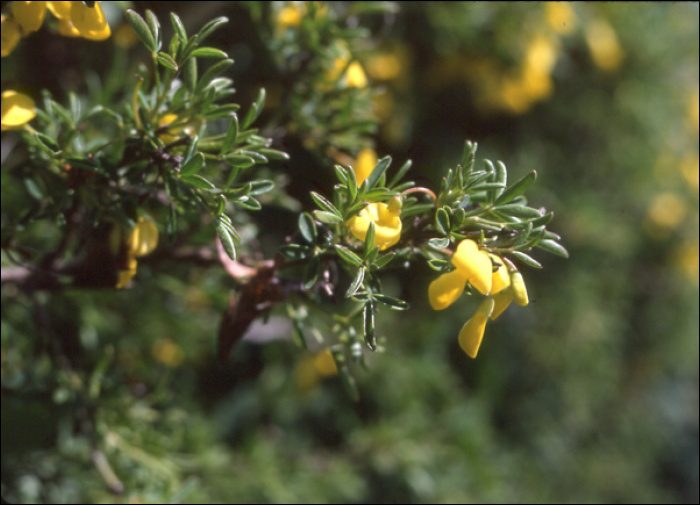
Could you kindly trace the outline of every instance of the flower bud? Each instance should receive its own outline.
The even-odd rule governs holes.
[[[520,272],[516,271],[511,274],[511,287],[513,298],[516,304],[522,306],[526,306],[529,302],[527,290],[522,276]]]

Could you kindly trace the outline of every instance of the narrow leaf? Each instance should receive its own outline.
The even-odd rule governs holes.
[[[204,155],[201,153],[196,153],[185,165],[181,167],[180,172],[181,177],[188,176],[197,173],[201,169],[204,164]]]
[[[125,13],[127,20],[136,33],[139,38],[151,52],[156,52],[157,48],[155,40],[147,24],[141,16],[132,9],[127,9]]]
[[[512,255],[527,265],[534,268],[542,268],[542,265],[537,261],[528,255],[519,251],[513,251]]]
[[[359,268],[362,264],[362,259],[353,252],[347,248],[343,246],[339,245],[334,245],[335,248],[341,258],[352,265]]]
[[[549,239],[545,239],[538,243],[536,247],[564,258],[569,258],[569,254],[567,250],[557,242],[553,240]]]
[[[359,268],[353,280],[345,294],[346,298],[352,297],[362,286],[365,274],[365,268]]]
[[[533,171],[529,173],[509,187],[500,195],[496,201],[496,204],[502,204],[510,202],[518,196],[524,193],[535,181],[537,176],[536,171]]]

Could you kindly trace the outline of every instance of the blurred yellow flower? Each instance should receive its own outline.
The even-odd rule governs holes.
[[[73,1],[71,7],[70,20],[73,26],[80,32],[81,36],[88,39],[97,41],[104,40],[110,36],[111,31],[103,12],[100,2],[96,2],[93,8],[88,7],[80,1]]]
[[[595,65],[602,70],[608,72],[616,70],[620,65],[624,57],[624,53],[619,43],[615,30],[605,20],[597,19],[588,23],[585,28],[585,37]]]
[[[118,280],[116,287],[120,289],[126,287],[136,273],[137,267],[137,262],[136,258],[144,256],[152,252],[157,247],[159,235],[156,225],[149,219],[143,217],[139,217],[133,229],[124,237],[125,230],[119,225],[114,226],[110,237],[111,247],[112,251],[117,255],[123,246],[126,251],[126,257],[125,268],[120,269],[118,273]]]
[[[699,280],[700,260],[700,249],[697,241],[694,242],[686,241],[675,251],[675,261],[676,267],[682,271],[691,281],[697,284]]]
[[[330,349],[324,349],[324,350],[312,356],[306,355],[298,362],[295,373],[297,384],[302,393],[308,393],[321,379],[337,375],[338,370]]]
[[[290,27],[298,26],[301,22],[302,16],[302,9],[295,4],[282,8],[277,15],[277,24],[278,28],[283,29]]]
[[[688,106],[687,113],[688,121],[693,129],[698,132],[699,124],[699,115],[700,111],[699,94],[699,90],[696,88],[689,98],[688,102]]]
[[[7,16],[3,14],[1,17],[1,56],[5,57],[13,51],[21,37],[21,27],[12,16]]]
[[[558,33],[564,35],[569,34],[575,29],[577,19],[570,2],[552,2],[545,2],[545,19],[552,29]]]
[[[36,116],[35,103],[31,97],[12,90],[7,90],[1,94],[1,127],[2,131],[10,129],[14,129],[30,121]]]
[[[384,54],[377,54],[373,56],[366,63],[367,71],[372,78],[378,80],[392,80],[399,76],[402,70],[402,65],[399,57],[395,54],[386,53]]]
[[[13,1],[11,7],[13,16],[22,28],[23,34],[26,35],[31,32],[38,30],[41,26],[43,22],[46,10],[46,1]]]
[[[700,162],[698,155],[693,155],[687,156],[681,160],[680,167],[681,173],[686,181],[695,192],[697,192],[699,188],[699,176]]]
[[[168,338],[161,338],[155,342],[152,347],[151,352],[154,358],[155,359],[164,365],[168,367],[174,368],[180,365],[184,359],[184,353],[178,345]]]
[[[486,324],[494,309],[494,299],[488,295],[480,305],[474,315],[464,325],[459,334],[458,341],[460,346],[465,353],[472,358],[476,358],[484,333]]]
[[[192,136],[196,134],[202,124],[202,120],[198,119],[185,123],[177,124],[178,116],[175,114],[170,113],[162,116],[158,123],[161,128],[167,126],[167,130],[164,132],[159,134],[158,136],[164,143],[169,144],[186,135]]]
[[[378,161],[376,153],[372,148],[363,148],[358,155],[353,168],[355,173],[358,186],[359,186],[368,178],[375,167]]]
[[[352,234],[360,240],[365,241],[367,233],[370,223],[374,223],[375,233],[375,246],[380,246],[380,250],[384,250],[392,246],[398,242],[400,238],[402,227],[400,216],[401,212],[401,203],[397,196],[393,198],[388,205],[382,202],[376,203],[371,203],[359,212],[358,215],[351,217],[346,223]]]
[[[341,85],[347,87],[353,87],[362,88],[366,86],[367,82],[366,75],[362,66],[359,62],[353,61],[350,63],[352,56],[346,44],[338,45],[337,55],[332,66],[326,74],[326,79],[332,82],[341,81]],[[342,71],[347,68],[344,72]]]
[[[669,233],[679,225],[686,216],[688,209],[687,203],[677,194],[670,192],[663,192],[654,197],[648,210],[646,219],[644,224],[647,231],[653,238],[661,239],[667,237]]]
[[[127,49],[135,46],[138,41],[138,37],[136,33],[131,26],[127,23],[123,23],[117,27],[114,34],[114,40],[117,45],[123,48]]]

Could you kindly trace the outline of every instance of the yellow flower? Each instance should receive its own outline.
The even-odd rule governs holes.
[[[126,250],[126,260],[125,264],[126,268],[119,270],[118,275],[118,280],[116,287],[120,289],[128,285],[128,284],[135,275],[137,270],[137,262],[136,258],[144,256],[150,253],[157,247],[158,241],[158,231],[156,226],[151,220],[139,217],[136,224],[125,238],[123,227],[117,225],[113,229],[110,238],[111,243],[110,247],[115,254],[119,254],[119,252],[122,247],[122,243]]]
[[[295,371],[296,379],[299,388],[302,393],[307,393],[311,391],[321,379],[337,375],[338,369],[330,349],[326,349],[313,356],[304,356],[298,363]]]
[[[1,56],[4,57],[8,55],[13,51],[21,37],[21,27],[12,16],[1,15]]]
[[[488,254],[484,250],[479,250],[476,242],[467,239],[461,241],[452,257],[451,261],[454,266],[463,273],[467,279],[477,290],[486,295],[491,292],[492,284],[492,264]]]
[[[529,301],[527,290],[521,272],[516,271],[511,274],[511,287],[510,289],[512,293],[513,301],[520,306],[524,306],[528,305]]]
[[[571,6],[570,2],[550,1],[552,2],[545,2],[545,17],[549,25],[558,33],[563,35],[571,33],[574,29],[576,25],[576,16]]]
[[[35,102],[28,96],[12,90],[7,90],[1,94],[1,127],[2,131],[16,128],[26,123],[34,118],[36,114],[35,109]]]
[[[359,62],[353,61],[349,66],[346,72],[347,82],[347,87],[354,87],[361,88],[365,87],[367,83],[367,79],[363,68]]]
[[[80,33],[82,37],[92,40],[104,40],[110,36],[111,32],[110,28],[107,22],[100,4],[100,2],[95,2],[94,8],[89,8],[80,1],[73,1],[71,7],[70,19],[72,24]]]
[[[434,310],[442,310],[448,307],[461,296],[466,286],[467,278],[463,272],[459,270],[455,270],[441,275],[430,283],[429,290],[429,300],[431,305]]]
[[[360,240],[365,241],[367,233],[370,223],[374,223],[375,231],[375,246],[380,246],[380,250],[384,250],[398,242],[400,238],[402,226],[400,215],[401,203],[397,196],[393,198],[388,205],[382,202],[376,203],[371,203],[359,212],[358,215],[351,217],[346,223],[353,235]]]
[[[42,25],[46,10],[46,1],[13,1],[11,7],[13,16],[21,26],[24,34],[38,30]]]
[[[170,113],[163,116],[159,121],[159,127],[167,126],[167,131],[159,134],[159,137],[164,143],[169,144],[186,135],[192,136],[196,134],[202,124],[201,120],[196,119],[186,123],[177,124],[178,120],[178,115]],[[176,126],[170,126],[176,124]]]
[[[167,338],[161,338],[155,342],[152,347],[151,352],[154,358],[165,366],[174,368],[180,365],[184,359],[184,354],[181,348],[171,340]]]
[[[624,53],[618,41],[615,30],[605,21],[600,19],[591,22],[586,26],[585,33],[586,40],[594,62],[602,71],[614,71],[619,67],[624,57]]]
[[[509,287],[493,295],[494,303],[494,308],[490,317],[493,321],[508,307],[513,300],[513,290]]]
[[[354,61],[348,65],[351,60],[352,55],[346,45],[340,45],[337,53],[338,55],[333,62],[332,68],[326,74],[326,79],[333,82],[342,78],[341,85],[348,87],[354,87],[361,88],[366,86],[367,82],[366,75],[362,66],[359,62]],[[347,66],[347,70],[343,71]]]
[[[489,296],[481,303],[473,317],[467,321],[459,333],[458,342],[463,351],[472,358],[476,358],[483,337],[486,324],[494,309],[494,302],[493,298]]]
[[[279,11],[277,18],[277,24],[278,28],[283,29],[290,27],[297,26],[301,23],[302,15],[302,10],[295,5],[285,7]]]
[[[358,186],[362,184],[370,175],[377,164],[377,156],[375,151],[370,148],[365,148],[361,150],[356,159],[354,169]]]
[[[135,276],[137,269],[137,261],[134,257],[130,257],[127,262],[126,269],[119,270],[118,275],[118,280],[116,286],[117,289],[121,289],[127,286],[131,280]]]

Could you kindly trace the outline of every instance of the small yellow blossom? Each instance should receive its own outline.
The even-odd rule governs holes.
[[[471,240],[467,239],[461,241],[452,257],[451,261],[454,266],[464,274],[467,279],[477,290],[486,295],[491,292],[492,284],[492,264],[488,254],[484,251],[479,249],[477,243]]]
[[[442,310],[448,307],[460,297],[466,286],[467,278],[461,270],[456,270],[441,275],[430,284],[429,289],[429,300],[431,305],[434,310]]]
[[[511,274],[511,285],[510,289],[512,293],[513,301],[520,306],[524,306],[528,305],[529,301],[527,290],[521,272],[516,271]]]
[[[80,1],[73,1],[71,8],[70,19],[72,24],[80,33],[82,37],[92,40],[100,41],[106,39],[110,36],[111,31],[103,12],[100,2],[95,2],[94,8],[89,8]]]
[[[3,14],[1,17],[1,56],[4,57],[8,55],[13,51],[21,37],[21,27],[12,16],[7,16]]]
[[[137,35],[133,28],[127,23],[123,23],[117,27],[114,34],[114,38],[115,44],[125,49],[128,49],[135,46],[139,40]]]
[[[24,34],[38,30],[42,25],[46,10],[46,1],[13,1],[11,7],[13,16],[21,26]]]
[[[351,61],[352,55],[346,45],[340,45],[337,53],[338,55],[333,62],[333,66],[326,74],[326,80],[333,82],[341,80],[341,85],[347,87],[353,87],[362,88],[366,86],[367,82],[367,77],[361,64],[356,61]]]
[[[602,19],[591,21],[585,28],[585,37],[595,65],[602,70],[608,72],[616,70],[620,65],[624,57],[624,53],[618,41],[617,35],[612,26]]]
[[[377,164],[378,161],[376,153],[372,148],[364,148],[359,153],[355,162],[354,169],[358,186],[362,184],[370,175]]]
[[[184,354],[181,348],[171,340],[167,338],[161,338],[155,342],[152,347],[151,352],[154,358],[165,366],[174,368],[180,365],[184,359]]]
[[[202,125],[202,121],[198,119],[193,120],[187,123],[176,124],[178,120],[178,115],[170,113],[163,116],[159,121],[159,127],[167,126],[167,131],[159,134],[159,137],[164,143],[169,144],[186,135],[194,136]]]
[[[297,26],[301,23],[302,15],[302,9],[294,5],[282,8],[279,12],[277,18],[277,26],[281,29],[285,29],[289,27]]]
[[[36,116],[35,103],[30,97],[12,90],[7,90],[1,94],[1,127],[2,131],[16,128],[30,121]]]
[[[392,246],[398,242],[400,238],[402,226],[400,217],[401,211],[401,202],[396,196],[388,205],[382,202],[376,203],[371,203],[359,212],[358,215],[351,217],[346,223],[352,234],[360,240],[365,241],[367,233],[370,223],[374,223],[375,231],[375,246],[380,246],[380,250],[384,250]]]
[[[156,226],[151,220],[139,217],[133,229],[125,237],[123,228],[118,225],[113,228],[110,238],[110,247],[115,254],[118,254],[122,247],[125,247],[126,253],[126,257],[125,268],[120,269],[118,273],[118,280],[116,287],[120,289],[126,287],[131,280],[135,276],[137,269],[137,262],[136,258],[144,256],[152,252],[157,247],[158,241],[158,231]]]
[[[558,1],[557,2],[551,1],[549,2],[545,2],[545,17],[547,22],[553,30],[562,35],[570,34],[576,28],[576,16],[571,6],[570,2]]]
[[[681,223],[687,214],[688,210],[688,206],[684,199],[672,192],[664,192],[655,196],[649,208],[644,224],[647,231],[653,238],[664,238]]]
[[[494,309],[494,302],[493,298],[489,296],[481,303],[476,312],[464,325],[459,334],[458,341],[460,346],[465,353],[472,358],[476,358],[484,333],[486,324]]]
[[[297,384],[302,393],[309,393],[321,379],[337,375],[338,371],[337,366],[333,357],[332,353],[328,348],[312,356],[304,356],[298,363],[295,372]]]

